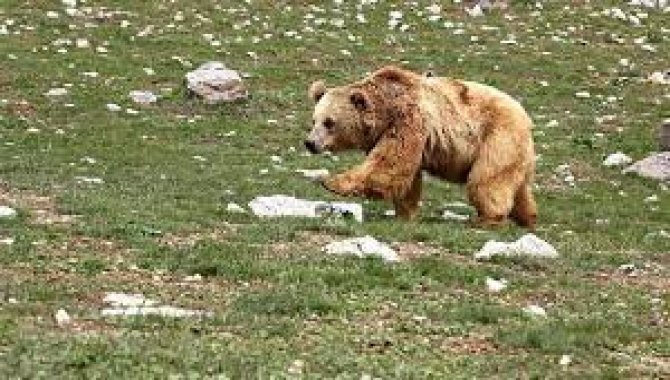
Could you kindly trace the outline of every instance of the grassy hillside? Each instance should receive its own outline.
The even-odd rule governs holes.
[[[605,156],[620,150],[638,160],[657,148],[655,130],[670,113],[670,86],[643,81],[651,72],[670,69],[670,14],[606,1],[513,2],[510,9],[489,11],[484,17],[470,18],[459,4],[445,2],[439,10],[429,2],[337,1],[312,5],[304,1],[87,1],[70,12],[60,1],[2,1],[0,9],[0,204],[16,208],[18,217],[0,219],[0,239],[13,239],[13,244],[0,243],[0,373],[6,378],[422,378],[658,378],[670,376],[670,193],[667,185],[621,174],[619,169],[602,167]],[[267,219],[226,211],[230,201],[244,206],[258,195],[287,194],[310,199],[338,199],[294,172],[304,168],[342,170],[361,160],[360,153],[334,157],[306,155],[301,144],[310,127],[311,109],[305,90],[317,78],[341,85],[391,62],[413,69],[492,84],[521,99],[536,123],[534,133],[538,154],[537,197],[541,213],[537,235],[554,245],[562,256],[554,261],[511,259],[477,262],[471,257],[488,239],[514,240],[525,232],[513,226],[491,231],[440,218],[448,203],[465,200],[464,188],[433,179],[426,183],[420,219],[408,224],[384,215],[390,204],[365,201],[365,224],[337,219]],[[244,73],[251,97],[246,101],[212,107],[185,95],[184,73],[209,60],[219,60]],[[105,292],[141,293],[161,303],[212,312],[212,318],[101,317]],[[406,260],[392,265],[373,259],[337,258],[320,252],[326,242],[366,234],[394,243]],[[134,105],[128,95],[132,90],[149,90],[161,96],[156,105]],[[508,279],[509,287],[496,295],[486,290],[485,277]],[[532,303],[546,309],[547,318],[530,317],[521,310]],[[612,17],[612,6],[638,18],[641,25]],[[53,316],[62,308],[73,318],[60,328]],[[62,97],[44,95],[60,87],[67,91]],[[562,355],[571,355],[571,364],[559,365]],[[109,103],[121,106],[120,113],[108,110]]]

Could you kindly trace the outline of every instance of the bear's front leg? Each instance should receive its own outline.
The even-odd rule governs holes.
[[[416,218],[419,213],[419,207],[422,189],[422,174],[420,170],[415,176],[409,189],[406,194],[402,197],[393,201],[396,215],[398,217],[407,220],[412,220]]]

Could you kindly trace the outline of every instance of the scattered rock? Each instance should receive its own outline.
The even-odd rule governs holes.
[[[633,162],[632,158],[625,154],[621,152],[618,152],[611,154],[604,160],[603,165],[607,167],[628,165]]]
[[[56,322],[59,327],[64,327],[70,324],[71,322],[71,318],[67,312],[63,309],[59,309],[55,314],[55,318]]]
[[[0,205],[0,218],[12,218],[16,216],[17,215],[17,211],[10,207],[6,206]]]
[[[326,169],[298,169],[294,172],[301,174],[306,178],[314,181],[318,181],[320,179],[329,175],[329,171]]]
[[[443,219],[460,221],[464,221],[469,219],[469,216],[456,213],[449,210],[444,210],[442,214]]]
[[[646,203],[653,203],[658,202],[659,199],[657,195],[653,194],[645,198],[644,201]]]
[[[494,278],[487,277],[485,281],[488,292],[497,293],[503,290],[507,287],[507,280],[502,279],[498,280],[492,279]]]
[[[198,310],[190,310],[167,305],[160,306],[131,307],[117,308],[106,308],[101,311],[101,316],[142,316],[155,315],[163,317],[180,318],[206,316],[210,316],[213,314]]]
[[[637,162],[623,170],[623,173],[634,173],[643,177],[663,181],[670,181],[670,151],[668,152],[664,152],[653,154],[646,158]]]
[[[103,299],[104,303],[110,304],[115,307],[143,306],[151,306],[156,304],[156,302],[152,300],[146,299],[143,295],[139,294],[133,294],[119,293],[114,292],[110,293],[107,293]]]
[[[78,183],[87,184],[103,184],[104,180],[100,178],[96,177],[76,176],[75,179]]]
[[[624,264],[620,265],[618,269],[626,275],[630,277],[637,277],[640,275],[641,271],[635,266],[636,265],[631,263],[629,264]]]
[[[470,17],[480,17],[484,15],[482,7],[478,2],[476,5],[471,8],[466,8],[465,11]]]
[[[184,277],[184,281],[187,282],[201,282],[202,280],[202,276],[199,274],[195,274],[193,275],[192,275]]]
[[[574,175],[569,164],[561,164],[554,169],[554,172],[558,178],[562,181],[567,185],[574,188],[576,184],[576,180]]]
[[[332,215],[348,217],[352,217],[359,222],[363,222],[363,214],[362,205],[355,203],[313,201],[305,200],[283,195],[274,195],[272,196],[258,197],[249,202],[249,206],[255,215],[263,217],[308,217],[312,218],[319,217],[326,215]]]
[[[112,103],[108,103],[107,105],[106,103],[106,108],[111,112],[118,112],[122,110],[122,107],[116,104]]]
[[[654,72],[650,74],[647,80],[652,83],[657,84],[666,85],[670,85],[670,70],[663,71],[665,72],[660,71]]]
[[[77,48],[86,48],[90,47],[90,44],[88,40],[84,38],[79,38],[77,39],[75,44]]]
[[[112,305],[112,308],[106,308],[101,311],[101,316],[140,316],[155,315],[163,317],[168,317],[179,318],[201,316],[211,316],[212,314],[204,311],[196,310],[190,310],[167,305],[157,305],[156,301],[146,299],[142,294],[107,293],[102,302]]]
[[[300,360],[296,360],[291,363],[291,364],[287,370],[288,373],[292,375],[301,375],[304,371],[305,364],[304,361]]]
[[[142,105],[147,105],[155,103],[158,99],[157,95],[149,91],[131,91],[129,94],[130,98],[132,99],[134,103]]]
[[[324,251],[329,254],[346,255],[353,255],[357,257],[367,257],[376,256],[380,257],[384,260],[390,262],[399,261],[399,257],[395,250],[394,250],[387,245],[380,242],[371,236],[368,235],[363,237],[344,240],[330,243],[323,248]]]
[[[233,70],[227,69],[223,63],[212,61],[204,64],[197,69],[186,74],[186,81],[188,90],[194,94],[204,99],[207,104],[215,104],[243,99],[248,97],[248,93],[239,73]]]
[[[55,88],[51,89],[46,93],[43,95],[50,97],[55,97],[64,96],[68,94],[68,90],[65,88]]]
[[[532,316],[541,317],[546,317],[547,315],[545,309],[537,305],[529,305],[525,307],[524,306],[523,311],[526,313]]]
[[[533,234],[526,234],[516,241],[511,243],[500,242],[492,240],[487,242],[481,250],[475,253],[474,258],[478,260],[486,260],[496,256],[514,257],[519,256],[524,256],[542,258],[558,258],[558,253],[553,246]]]
[[[564,355],[566,354],[562,355],[559,361],[559,365],[563,366],[567,366],[571,364],[572,363],[572,359],[571,355]]]
[[[244,208],[237,204],[231,202],[230,204],[229,202],[226,208],[227,212],[234,213],[245,213],[246,211]]]

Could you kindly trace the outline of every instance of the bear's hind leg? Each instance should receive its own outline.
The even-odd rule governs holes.
[[[475,208],[477,212],[477,217],[473,221],[474,225],[483,227],[500,225],[504,223],[512,207],[512,200],[513,192],[509,189],[499,186],[492,186],[485,184],[473,184],[468,186],[468,197],[471,203]]]
[[[511,216],[519,226],[525,227],[534,231],[537,217],[537,207],[532,192],[531,183],[527,182],[520,186],[516,193],[514,201],[514,205],[511,212]]]
[[[397,217],[408,220],[412,220],[418,215],[422,189],[422,174],[420,170],[415,176],[409,189],[403,198],[393,200],[396,215]]]
[[[474,164],[468,179],[467,190],[469,199],[471,203],[477,211],[477,216],[476,225],[485,226],[494,226],[499,225],[505,222],[513,207],[515,195],[524,176],[515,165],[510,165],[498,171],[492,171],[490,163],[483,161],[479,161]]]

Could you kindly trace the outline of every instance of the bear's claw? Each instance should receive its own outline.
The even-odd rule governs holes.
[[[326,178],[321,178],[320,183],[322,187],[331,192],[337,194],[341,196],[352,196],[356,195],[355,186],[343,186],[342,181],[337,178],[328,177]]]

